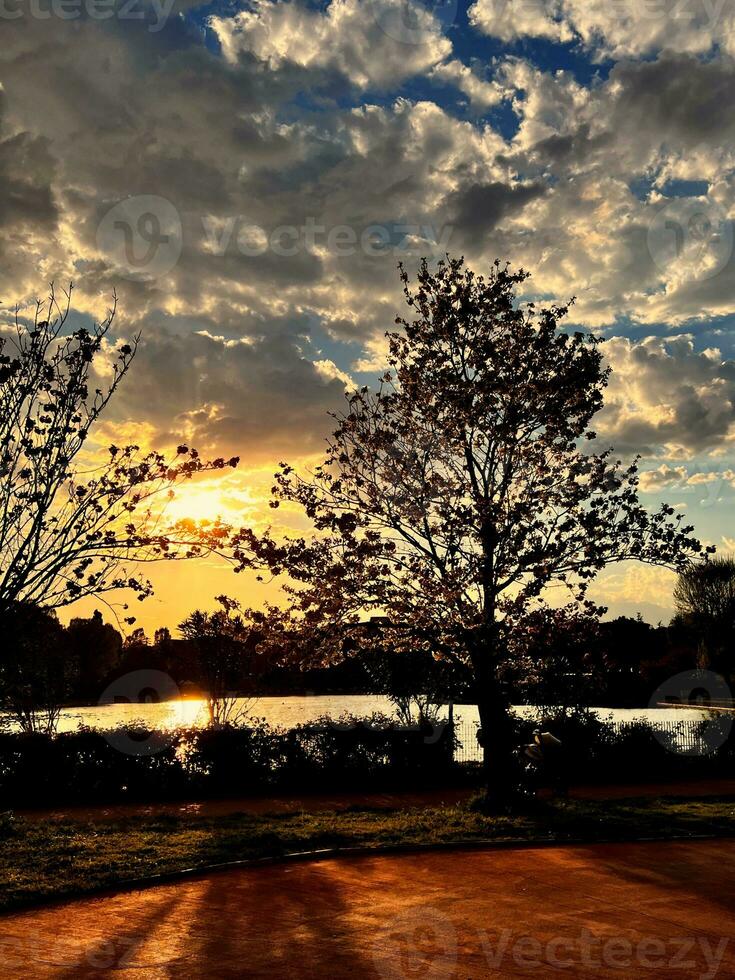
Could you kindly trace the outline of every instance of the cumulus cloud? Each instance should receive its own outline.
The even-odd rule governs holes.
[[[649,337],[638,343],[622,337],[612,338],[604,347],[613,371],[604,409],[600,413],[598,427],[601,434],[621,452],[640,452],[647,456],[663,455],[684,458],[730,444],[735,420],[735,361],[723,360],[718,350],[696,351],[691,335],[669,338]]]
[[[3,231],[0,241],[0,259],[6,276],[11,277],[21,272],[40,255],[44,264],[50,257],[47,251],[57,229],[58,211],[53,188],[54,165],[46,139],[22,132],[0,140],[0,221]]]
[[[576,0],[477,0],[469,9],[469,21],[482,32],[505,41],[515,41],[524,37],[541,38],[559,42],[578,41],[601,58],[640,57],[662,49],[680,52],[703,54],[720,44],[732,53],[735,12],[726,0]]]
[[[551,41],[564,42],[572,40],[575,35],[563,13],[562,4],[557,0],[522,0],[516,3],[509,0],[478,0],[468,9],[468,17],[472,25],[484,33],[510,43],[525,37],[543,38]]]
[[[689,473],[685,466],[671,466],[664,463],[658,468],[651,470],[644,470],[640,475],[640,487],[645,492],[652,492],[671,487],[697,487],[715,484],[720,487],[727,486],[731,487],[735,486],[735,471],[729,468],[721,471],[697,472]]]
[[[486,109],[500,103],[506,97],[503,87],[497,80],[487,80],[481,77],[468,66],[455,58],[434,67],[430,73],[431,78],[440,82],[452,84],[468,97],[471,104],[481,109]]]
[[[545,72],[518,58],[508,58],[498,66],[496,77],[518,118],[518,130],[496,159],[496,170],[504,165],[506,178],[523,175],[525,183],[546,184],[546,192],[499,234],[485,235],[483,252],[520,256],[524,265],[535,272],[537,289],[562,299],[574,292],[578,298],[576,316],[591,327],[611,325],[623,314],[640,322],[680,324],[690,318],[729,313],[735,298],[733,155],[732,141],[721,138],[729,123],[717,118],[735,92],[735,67],[729,59],[703,62],[691,56],[668,53],[653,62],[618,64],[605,80],[585,87],[569,71]]]
[[[640,487],[642,491],[648,492],[679,485],[686,482],[688,474],[686,468],[682,466],[673,467],[663,463],[658,469],[642,471],[640,475]]]
[[[476,246],[482,245],[486,240],[489,232],[493,231],[507,217],[522,211],[527,204],[543,196],[547,187],[541,182],[525,184],[508,184],[497,181],[489,184],[470,183],[447,196],[447,203],[451,223],[458,231],[464,243]]]
[[[321,436],[319,417],[357,373],[368,375],[384,366],[384,334],[403,305],[395,267],[400,258],[411,268],[421,256],[462,251],[477,268],[503,257],[534,272],[533,292],[562,302],[576,294],[575,321],[610,333],[650,323],[651,333],[691,331],[691,338],[612,339],[607,346],[614,373],[604,417],[605,435],[624,451],[641,450],[674,468],[697,453],[730,452],[733,366],[722,353],[703,353],[690,319],[729,312],[735,299],[735,264],[701,238],[697,215],[735,216],[734,63],[728,56],[710,54],[706,29],[694,43],[691,24],[645,26],[633,6],[613,23],[616,5],[591,2],[516,3],[511,8],[478,0],[470,10],[474,27],[509,42],[532,36],[626,58],[589,80],[571,70],[551,71],[532,64],[533,52],[518,45],[489,62],[461,58],[453,39],[466,25],[441,22],[439,6],[390,0],[334,0],[321,6],[295,0],[257,2],[214,16],[206,46],[199,25],[175,16],[155,34],[116,22],[8,21],[3,27],[0,213],[6,244],[0,269],[0,295],[6,302],[30,297],[49,280],[75,279],[79,308],[97,314],[115,286],[120,296],[120,330],[143,330],[146,339],[120,411],[141,419],[150,405],[157,439],[182,426],[202,442],[263,457],[276,446],[298,449],[287,428],[304,426],[303,446],[316,447]],[[139,195],[161,196],[176,209],[182,224],[181,254],[161,278],[128,277],[99,241],[99,224],[117,203]],[[678,253],[676,233],[656,240],[656,226],[679,225],[685,239]],[[302,339],[317,327],[332,345],[324,351]],[[352,235],[353,244],[341,248],[339,235]],[[502,104],[503,128],[493,112]],[[689,468],[707,474],[711,464]]]
[[[359,88],[374,86],[386,87],[432,67],[450,54],[452,46],[430,8],[420,4],[408,5],[402,0],[332,0],[322,13],[297,0],[256,0],[251,9],[238,12],[231,17],[212,17],[211,24],[227,59],[234,62],[244,53],[251,54],[276,69],[289,62],[307,71],[336,71]],[[408,6],[413,22],[405,21]],[[412,43],[412,34],[416,34],[421,43]]]
[[[276,324],[261,336],[229,341],[203,332],[174,334],[164,329],[144,335],[129,379],[120,389],[113,407],[117,419],[145,422],[151,440],[162,447],[189,440],[203,455],[215,453],[219,455],[242,454],[249,465],[295,455],[302,456],[321,451],[330,423],[327,413],[338,409],[343,403],[346,378],[327,358],[313,363],[304,356],[298,336],[284,324]]]

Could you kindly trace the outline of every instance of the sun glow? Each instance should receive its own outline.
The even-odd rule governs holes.
[[[237,525],[251,521],[253,513],[264,503],[247,489],[226,480],[181,484],[173,492],[173,497],[167,501],[165,508],[166,518],[170,521],[190,520],[197,521],[215,521],[219,519],[226,523]]]
[[[171,521],[188,520],[200,521],[205,520],[215,521],[218,517],[224,519],[223,511],[224,509],[220,493],[217,488],[209,487],[188,487],[176,491],[173,497],[166,504],[166,515]]]

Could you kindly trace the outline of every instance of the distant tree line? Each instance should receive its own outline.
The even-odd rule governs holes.
[[[63,704],[97,704],[116,680],[134,671],[155,670],[168,674],[182,695],[206,698],[213,725],[237,722],[247,700],[270,695],[389,694],[402,720],[431,720],[439,705],[469,701],[470,679],[425,651],[394,650],[387,641],[392,627],[377,617],[353,630],[356,642],[344,641],[341,655],[321,665],[309,658],[306,643],[298,656],[298,639],[279,644],[265,615],[242,610],[234,600],[219,596],[220,608],[212,613],[195,610],[180,625],[176,636],[163,626],[150,637],[139,627],[125,637],[97,611],[89,618],[75,617],[64,627],[53,612],[25,602],[0,612],[0,626],[4,640],[0,657],[0,708],[28,731],[53,731]],[[733,669],[732,646],[725,641],[726,623],[705,620],[703,608],[684,608],[682,580],[676,590],[682,607],[669,626],[653,626],[638,618],[620,617],[607,621],[544,607],[527,619],[525,631],[517,638],[506,683],[512,702],[574,709],[586,706],[646,706],[658,685],[679,672],[710,666],[731,680]],[[735,581],[735,562],[730,570]]]

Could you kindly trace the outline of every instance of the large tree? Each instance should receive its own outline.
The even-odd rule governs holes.
[[[704,562],[693,563],[679,575],[674,591],[674,596],[677,612],[676,625],[692,632],[699,649],[700,667],[710,667],[730,678],[733,671],[733,643],[735,639],[735,558],[731,555],[721,555]]]
[[[70,294],[61,306],[52,290],[48,303],[38,304],[30,321],[16,313],[13,332],[0,336],[0,610],[20,601],[38,603],[49,609],[63,606],[83,596],[121,589],[133,590],[142,599],[151,592],[150,583],[133,569],[142,562],[193,557],[215,547],[227,532],[215,522],[204,529],[191,526],[166,527],[163,503],[172,487],[200,472],[237,464],[237,459],[202,461],[196,451],[181,445],[170,459],[158,452],[144,452],[136,445],[92,447],[104,412],[132,364],[139,338],[115,346],[111,334],[115,313],[114,305],[102,322],[70,329]]]
[[[76,617],[71,619],[66,631],[66,643],[75,672],[74,692],[76,697],[89,701],[97,700],[111,671],[119,666],[122,654],[122,636],[111,624],[105,623],[99,610],[95,610],[91,618]]]
[[[516,296],[528,274],[495,264],[487,277],[477,276],[459,260],[449,259],[432,269],[422,261],[415,289],[401,267],[405,297],[414,319],[397,318],[401,331],[388,334],[390,368],[375,391],[364,387],[350,396],[345,412],[338,414],[324,462],[304,477],[283,463],[275,481],[273,507],[284,501],[302,506],[314,525],[313,536],[284,539],[243,530],[238,554],[242,567],[266,566],[291,578],[286,591],[305,628],[331,622],[331,638],[371,609],[380,609],[394,625],[390,641],[395,648],[422,646],[470,675],[484,734],[486,776],[491,790],[502,795],[512,780],[514,751],[506,672],[510,637],[552,584],[566,586],[573,602],[584,603],[589,582],[605,565],[629,559],[679,568],[703,548],[668,505],[651,514],[638,501],[636,463],[622,464],[609,450],[594,452],[590,421],[602,405],[609,372],[603,365],[599,339],[581,332],[568,333],[561,329],[568,306],[535,307]]]

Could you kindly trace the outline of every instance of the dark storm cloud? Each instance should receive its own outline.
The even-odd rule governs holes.
[[[584,121],[574,132],[562,134],[554,134],[539,141],[525,153],[517,156],[502,157],[502,161],[524,171],[533,166],[560,172],[573,171],[599,157],[599,154],[613,149],[614,134],[606,131],[592,135],[590,125]]]
[[[127,383],[121,387],[114,410],[118,417],[153,425],[160,445],[188,439],[202,451],[220,454],[241,453],[249,464],[281,454],[309,453],[319,450],[330,427],[329,411],[338,409],[344,397],[344,383],[315,366],[303,353],[304,342],[294,332],[294,325],[271,323],[264,334],[237,343],[199,333],[174,334],[164,330],[146,330]]]
[[[735,296],[730,269],[704,282],[668,281],[651,256],[646,234],[654,211],[628,187],[641,173],[654,179],[696,150],[719,178],[723,207],[729,207],[730,174],[726,157],[734,97],[732,61],[663,53],[654,61],[618,63],[609,77],[583,86],[570,71],[540,72],[522,57],[509,57],[475,98],[512,102],[521,127],[511,140],[478,115],[435,103],[436,88],[423,84],[440,64],[445,85],[474,98],[446,33],[427,36],[423,45],[396,40],[374,16],[381,4],[350,1],[340,6],[262,2],[236,8],[208,27],[226,46],[204,45],[201,23],[179,17],[180,7],[155,32],[148,21],[11,21],[3,24],[0,75],[9,111],[0,146],[0,215],[6,242],[0,273],[0,298],[43,290],[37,280],[73,278],[94,309],[118,288],[121,333],[143,327],[146,338],[122,403],[133,418],[144,419],[149,408],[160,436],[179,425],[197,428],[204,444],[220,439],[236,452],[238,440],[255,454],[260,431],[264,446],[290,440],[289,424],[312,446],[339,383],[309,363],[320,358],[283,324],[305,316],[330,337],[358,342],[367,363],[380,365],[382,336],[402,307],[396,263],[415,267],[420,256],[463,251],[476,267],[505,256],[535,271],[534,289],[562,300],[577,292],[580,321],[611,324],[620,311],[653,321],[725,306]],[[138,195],[157,195],[168,200],[180,216],[183,238],[177,262],[160,280],[130,280],[98,242],[98,226],[116,203]],[[687,359],[654,404],[666,404],[668,413],[655,413],[639,390],[639,418],[624,403],[612,404],[610,416],[625,443],[655,447],[656,438],[710,446],[727,436],[729,401],[719,411],[700,391],[698,361]],[[326,229],[313,249],[302,240],[290,255],[269,248],[254,256],[238,247],[240,228],[253,223],[269,234],[281,225],[300,228],[310,219]],[[345,226],[358,236],[371,224],[384,228],[390,245],[377,255],[358,247],[344,256],[325,243],[328,230]],[[250,341],[236,346],[193,334],[200,330]]]
[[[491,232],[507,217],[518,213],[529,203],[543,196],[548,189],[542,182],[526,185],[508,185],[498,182],[488,184],[472,184],[450,195],[445,203],[450,219],[450,224],[454,227],[459,239],[472,246],[477,246],[482,244],[487,234]]]
[[[21,226],[24,230],[53,229],[56,224],[58,213],[51,185],[53,165],[47,151],[45,140],[32,138],[27,132],[0,141],[0,219],[6,232],[14,226]]]
[[[612,127],[622,125],[626,132],[640,133],[645,142],[653,135],[659,142],[674,139],[688,144],[713,141],[716,145],[735,133],[735,65],[731,59],[702,61],[690,55],[665,53],[656,60],[641,63],[627,62],[616,66],[611,73],[611,83],[621,86],[616,98]]]

